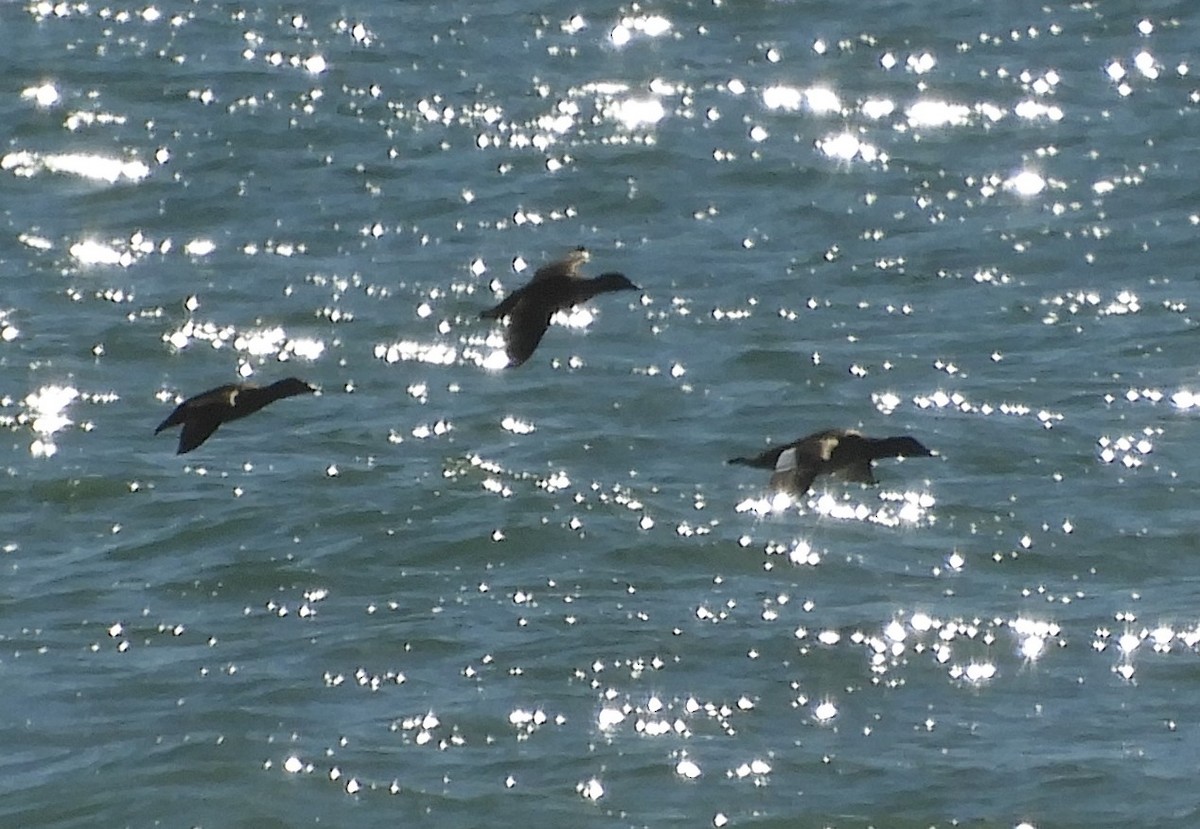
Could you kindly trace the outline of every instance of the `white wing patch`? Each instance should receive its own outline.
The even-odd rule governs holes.
[[[840,437],[836,436],[824,437],[820,442],[820,458],[824,463],[830,460],[840,441]]]

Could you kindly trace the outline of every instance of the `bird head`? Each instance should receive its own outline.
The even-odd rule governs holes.
[[[291,396],[318,392],[317,388],[298,378],[290,377],[278,381],[272,384],[273,387],[283,394],[281,396]]]
[[[917,440],[909,436],[903,436],[893,439],[893,446],[897,456],[908,457],[925,457],[932,456],[933,452]]]
[[[595,278],[594,282],[605,291],[632,290],[642,290],[639,286],[627,278],[624,274],[616,272],[609,272],[601,275]]]

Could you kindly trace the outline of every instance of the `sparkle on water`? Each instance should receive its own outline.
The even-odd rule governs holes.
[[[622,18],[612,29],[609,34],[609,38],[613,46],[618,48],[625,47],[638,36],[653,38],[664,36],[672,30],[672,25],[669,19],[660,15],[630,15]]]
[[[43,387],[25,397],[23,403],[25,411],[17,418],[17,423],[26,424],[36,435],[30,446],[30,452],[33,457],[51,458],[58,450],[53,440],[53,435],[74,422],[66,414],[66,410],[79,396],[78,390],[70,386],[51,385]]]
[[[151,168],[142,161],[121,159],[97,154],[77,153],[56,154],[27,151],[8,152],[0,160],[0,170],[11,172],[15,176],[29,178],[43,172],[77,176],[85,179],[113,184],[123,181],[138,182],[150,176]]]
[[[56,85],[52,82],[45,82],[37,86],[24,89],[21,93],[21,98],[34,101],[37,106],[45,108],[53,106],[61,100],[61,95]]]
[[[325,341],[310,337],[292,337],[281,326],[253,329],[241,332],[232,326],[219,326],[212,321],[200,322],[190,317],[181,327],[162,335],[162,340],[177,352],[186,349],[198,342],[206,342],[214,349],[230,347],[239,355],[238,371],[245,378],[254,373],[255,365],[269,359],[281,362],[286,362],[296,358],[312,362],[320,359],[325,351]]]

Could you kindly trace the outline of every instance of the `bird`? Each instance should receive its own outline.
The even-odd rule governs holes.
[[[222,385],[184,400],[172,412],[155,430],[155,435],[171,427],[183,425],[176,454],[186,454],[204,443],[222,423],[242,418],[254,413],[276,400],[308,393],[315,393],[318,389],[293,376],[275,382],[265,387],[244,383]]]
[[[602,293],[625,290],[642,290],[622,273],[610,272],[588,279],[581,275],[580,268],[591,257],[586,249],[579,247],[562,258],[540,267],[529,282],[519,288],[494,307],[480,313],[480,319],[499,319],[510,317],[506,337],[506,351],[510,367],[520,366],[532,355],[549,326],[551,317],[558,311],[568,309]]]
[[[934,454],[912,436],[869,438],[854,430],[830,429],[812,434],[788,444],[769,449],[755,456],[731,458],[728,463],[773,470],[769,485],[772,489],[798,496],[807,493],[817,476],[825,474],[867,484],[877,484],[872,467],[874,461],[887,457],[926,457]]]

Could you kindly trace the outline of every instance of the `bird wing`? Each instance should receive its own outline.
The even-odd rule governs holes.
[[[832,429],[811,434],[792,442],[767,449],[755,456],[729,459],[728,463],[745,465],[757,468],[775,469],[781,458],[782,454],[789,450],[794,450],[794,458],[803,459],[805,464],[818,468],[823,464],[829,461],[837,449],[841,440],[846,433],[841,430]]]
[[[823,441],[823,458],[832,474],[845,481],[871,485],[878,484],[873,472],[873,461],[877,454],[874,441],[852,431],[847,431],[835,436],[831,435]]]
[[[519,366],[533,354],[549,326],[552,311],[539,303],[521,302],[512,309],[510,321],[506,333],[506,351],[511,367]]]
[[[877,484],[878,482],[873,472],[872,462],[870,458],[863,458],[838,468],[837,476],[846,481],[855,482],[871,485]]]
[[[817,475],[819,468],[810,458],[802,457],[798,448],[794,446],[785,449],[781,452],[770,480],[770,487],[775,490],[784,491],[798,496],[804,494],[808,491]]]
[[[187,401],[181,403],[172,411],[170,415],[159,424],[154,433],[156,435],[164,430],[180,424],[184,422],[187,409]]]
[[[163,420],[155,430],[155,435],[164,430],[184,423],[191,417],[192,413],[211,406],[230,408],[234,406],[239,391],[243,388],[237,384],[226,384],[201,393],[185,400],[178,405],[167,418]],[[253,384],[245,384],[244,388],[253,388]]]
[[[195,414],[184,422],[176,454],[184,454],[198,447],[216,431],[221,421],[216,417]]]
[[[501,319],[512,314],[517,305],[521,300],[525,293],[527,286],[525,286],[516,290],[494,307],[480,313],[480,319]]]

